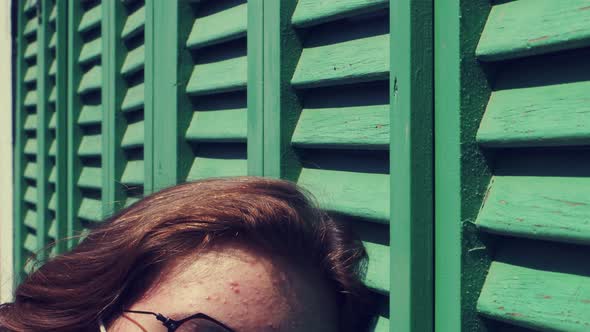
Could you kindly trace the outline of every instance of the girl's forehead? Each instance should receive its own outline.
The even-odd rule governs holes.
[[[321,294],[323,285],[284,261],[259,252],[234,246],[227,246],[204,252],[187,262],[182,263],[182,268],[175,267],[170,269],[170,274],[155,288],[150,292],[150,296],[143,301],[142,306],[168,308],[167,313],[177,317],[189,313],[202,312],[223,322],[240,331],[298,331],[304,327],[308,309],[322,302],[324,307],[330,307],[329,295]],[[326,308],[319,307],[315,310],[326,311]]]

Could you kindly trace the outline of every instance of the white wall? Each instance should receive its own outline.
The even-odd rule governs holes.
[[[0,303],[12,301],[13,284],[12,280],[13,270],[13,204],[12,200],[13,194],[12,167],[13,163],[12,154],[12,123],[11,60],[11,0],[0,0]]]

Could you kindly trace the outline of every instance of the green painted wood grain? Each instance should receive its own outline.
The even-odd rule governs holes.
[[[331,211],[335,211],[346,215],[368,219],[380,223],[389,223],[389,191],[388,187],[389,181],[389,174],[369,173],[323,169],[303,168],[298,179],[298,183],[308,189],[316,196],[323,207]]]
[[[384,80],[388,79],[389,61],[388,35],[377,35],[363,38],[347,40],[343,42],[312,47],[304,48],[299,61],[291,83],[297,87],[313,87],[338,84],[346,84],[378,80]]]
[[[201,110],[195,111],[185,136],[187,140],[198,142],[246,142],[247,138],[247,109],[223,109],[221,110]]]
[[[582,263],[587,259],[587,249],[539,244],[537,247],[530,244],[526,246],[507,244],[498,252],[498,260],[492,263],[478,302],[478,311],[488,317],[515,325],[541,331],[588,331],[590,327],[590,271],[587,264]]]
[[[590,45],[590,29],[588,29],[588,21],[590,21],[590,2],[586,0],[564,0],[560,1],[542,0],[519,0],[493,6],[476,51],[478,58],[487,61],[493,61],[534,55],[581,47]]]
[[[224,42],[235,39],[244,37],[246,35],[247,21],[247,3],[245,2],[236,5],[205,16],[199,16],[195,18],[193,26],[186,45],[190,48],[198,48]]]
[[[336,108],[303,108],[292,139],[292,144],[297,147],[308,148],[338,148],[389,149],[389,136],[390,135],[388,105],[370,105],[368,106],[340,107]]]
[[[488,105],[477,134],[477,142],[483,146],[496,147],[551,146],[586,145],[590,143],[590,99],[587,92],[590,87],[590,81],[578,81],[536,86],[522,87],[495,91],[490,98]]]
[[[359,15],[388,7],[388,0],[330,0],[326,1],[308,0],[299,0],[292,19],[293,26],[301,27],[319,24],[346,17]]]
[[[523,176],[495,176],[490,184],[490,188],[483,206],[477,218],[477,225],[485,231],[506,235],[573,243],[590,244],[590,198],[588,194],[590,183],[589,178],[574,177]]]
[[[186,93],[198,95],[226,92],[245,89],[247,84],[247,56],[238,57],[222,60],[215,62],[197,64],[195,65],[186,89]]]

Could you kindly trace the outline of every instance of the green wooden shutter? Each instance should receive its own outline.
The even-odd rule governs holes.
[[[590,270],[587,266],[589,236],[588,153],[588,83],[590,78],[587,61],[590,39],[588,1],[518,1],[451,1],[437,8],[437,67],[436,105],[437,165],[437,295],[437,330],[444,331],[550,331],[589,331],[590,308],[585,300],[590,297]]]
[[[590,252],[590,180],[590,157],[584,147],[590,143],[590,67],[587,62],[589,50],[577,48],[590,46],[590,2],[581,0],[555,1],[536,1],[522,0],[492,6],[476,51],[477,59],[496,66],[492,92],[477,134],[478,144],[495,152],[493,174],[483,206],[477,217],[477,224],[481,231],[498,235],[498,242],[490,247],[495,255],[478,301],[478,311],[487,317],[513,325],[533,329],[572,331],[589,331],[590,325],[590,269],[585,262]]]
[[[364,243],[370,258],[365,281],[375,292],[382,295],[382,316],[377,324],[376,331],[389,331],[389,315],[386,297],[389,293],[389,223],[390,219],[389,188],[389,133],[390,129],[389,108],[389,32],[388,1],[361,2],[355,6],[336,1],[323,5],[316,1],[299,1],[293,13],[292,24],[301,37],[302,50],[296,65],[291,82],[301,103],[301,111],[291,139],[291,146],[295,148],[301,167],[297,182],[314,193],[324,208],[340,215],[355,228]]]
[[[46,67],[48,74],[46,86],[46,96],[47,100],[45,122],[48,122],[46,136],[48,149],[47,172],[44,176],[48,178],[48,186],[45,199],[48,199],[48,211],[47,218],[49,241],[52,242],[65,237],[67,232],[66,228],[67,204],[66,194],[67,160],[66,124],[67,104],[67,73],[66,50],[67,36],[66,25],[67,21],[66,2],[61,0],[43,1],[42,13],[49,13],[42,16],[45,21],[46,37],[48,44]],[[53,249],[52,254],[64,252],[66,245],[63,241],[59,241]]]
[[[30,1],[20,1],[18,6],[18,30],[17,73],[16,79],[17,89],[17,96],[15,100],[16,112],[15,118],[16,122],[15,175],[15,273],[19,273],[23,271],[25,260],[38,249],[38,210],[37,206],[38,198],[37,192],[38,180],[38,145],[37,130],[38,126],[37,95],[38,66],[37,62],[38,48],[38,37],[39,13],[36,6],[36,2]]]
[[[191,149],[192,155],[182,157],[191,159],[187,177],[188,180],[217,176],[246,175],[247,171],[246,153],[247,125],[246,95],[247,73],[246,40],[247,18],[247,6],[245,0],[240,1],[210,1],[198,3],[192,7],[194,16],[190,33],[184,47],[188,48],[192,65],[191,73],[185,88],[188,104],[184,111],[188,112],[186,119],[190,118],[188,126],[182,126],[183,136]]]
[[[382,305],[382,315],[376,327],[378,331],[388,330],[389,258],[389,46],[389,16],[387,1],[362,1],[352,5],[339,1],[320,2],[314,1],[295,1],[274,2],[262,2],[264,23],[264,69],[262,75],[264,87],[262,104],[264,116],[264,175],[289,179],[295,181],[312,192],[324,207],[357,230],[366,245],[370,258],[365,282],[378,294]],[[259,78],[253,77],[250,82],[256,83]],[[250,8],[258,8],[254,2]]]
[[[126,127],[122,137],[121,146],[125,156],[126,164],[122,172],[120,181],[126,193],[126,206],[138,199],[136,195],[143,196],[146,173],[146,161],[144,151],[147,138],[145,134],[145,114],[144,110],[145,100],[144,70],[145,58],[145,0],[125,1],[125,21],[121,35],[123,42],[122,49],[126,51],[121,70],[126,89],[121,106],[121,110],[124,115]]]
[[[57,220],[64,218],[66,210],[64,194],[65,186],[65,113],[55,111],[59,109],[65,110],[65,28],[65,8],[63,2],[51,1],[21,1],[18,5],[18,31],[16,121],[15,172],[15,269],[17,273],[30,271],[33,265],[24,263],[34,253],[38,254],[38,259],[42,261],[45,257],[44,248],[65,235],[65,228]],[[50,255],[54,255],[63,251],[65,245],[61,242],[51,248]]]
[[[103,110],[105,119],[104,123],[103,150],[103,210],[106,217],[122,207],[135,201],[144,194],[145,173],[144,150],[145,143],[144,98],[145,93],[144,74],[145,50],[144,51],[145,1],[106,2],[103,11],[103,62],[105,77],[102,87],[104,105]]]
[[[104,169],[103,164],[103,124],[106,120],[101,91],[103,76],[103,65],[102,61],[103,43],[103,32],[101,28],[102,10],[103,3],[99,1],[90,1],[84,2],[74,1],[69,3],[68,40],[68,186],[68,235],[75,235],[76,231],[82,229],[86,224],[102,220],[103,214],[102,198]]]

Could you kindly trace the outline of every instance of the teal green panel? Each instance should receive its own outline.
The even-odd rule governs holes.
[[[433,155],[434,149],[433,124],[434,110],[432,102],[434,94],[433,67],[433,1],[391,1],[390,15],[391,33],[390,40],[391,56],[390,90],[391,137],[390,172],[391,210],[390,233],[391,252],[390,325],[391,331],[432,331],[434,327],[434,299],[433,242],[434,220],[433,210],[434,200]]]

